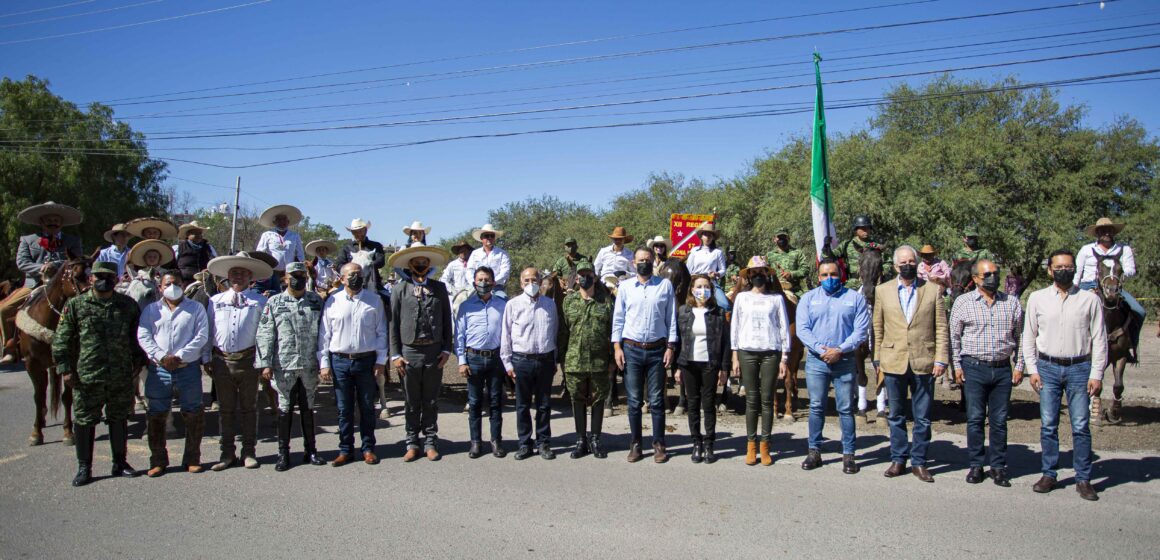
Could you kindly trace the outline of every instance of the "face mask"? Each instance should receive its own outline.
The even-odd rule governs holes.
[[[476,282],[474,286],[476,293],[482,296],[488,295],[493,291],[494,285],[490,283],[484,282]]]
[[[638,275],[644,277],[648,277],[652,275],[653,271],[653,266],[652,262],[643,262],[639,263],[636,263],[635,268]]]
[[[307,284],[307,278],[303,277],[294,276],[290,276],[288,281],[288,285],[292,290],[297,291],[301,291],[305,289]]]
[[[364,284],[364,279],[360,274],[352,277],[348,277],[347,282],[347,286],[351,291],[357,292],[361,290]]]
[[[1065,270],[1052,270],[1053,278],[1056,284],[1062,287],[1070,288],[1073,282],[1076,271],[1075,269],[1067,269]]]
[[[828,277],[821,281],[821,286],[827,294],[833,294],[837,292],[842,286],[841,280],[838,278]]]
[[[184,298],[184,293],[181,287],[175,283],[169,285],[163,290],[162,294],[165,299],[175,302],[179,301]]]
[[[977,250],[979,245],[977,238],[967,238],[966,243],[967,247],[972,250]]]
[[[985,273],[981,286],[986,291],[992,293],[996,292],[1000,284],[999,275],[997,272]]]
[[[580,276],[577,281],[580,287],[585,290],[590,289],[595,283],[595,276]]]
[[[540,292],[540,284],[538,282],[534,283],[528,284],[523,287],[523,292],[530,297],[537,297]]]
[[[788,246],[788,239],[779,237],[776,241],[777,246],[780,248],[784,248]]]
[[[280,234],[284,234],[288,231],[286,227],[277,227],[276,226],[275,231]]]
[[[109,292],[113,290],[116,283],[114,278],[104,275],[95,277],[93,288],[98,292]]]
[[[760,289],[766,287],[768,280],[767,276],[760,274],[755,274],[750,276],[750,283],[755,287]]]
[[[899,265],[899,276],[906,280],[914,280],[917,275],[917,267],[912,264],[906,264],[902,265]]]
[[[694,288],[693,292],[695,300],[702,302],[707,301],[709,297],[710,293],[710,288]]]

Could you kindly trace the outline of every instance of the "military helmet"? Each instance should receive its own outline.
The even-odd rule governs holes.
[[[865,215],[859,215],[854,218],[851,230],[855,230],[859,228],[873,228],[870,217]]]

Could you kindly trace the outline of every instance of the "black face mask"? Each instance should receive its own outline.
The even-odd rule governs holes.
[[[477,294],[481,296],[485,296],[492,293],[494,286],[493,284],[484,282],[478,282],[474,284],[474,288]]]
[[[96,276],[93,285],[94,290],[98,292],[108,292],[113,291],[117,281],[112,277],[105,275],[100,276]]]
[[[295,276],[291,275],[288,280],[288,285],[292,290],[297,291],[301,291],[305,289],[307,284],[307,277],[301,277]]]
[[[635,267],[638,275],[644,277],[648,277],[652,275],[653,271],[653,263],[647,261],[645,262],[636,263]]]
[[[977,250],[979,246],[978,238],[970,237],[966,239],[966,244],[969,249],[973,250]]]
[[[364,284],[364,279],[361,274],[352,277],[348,277],[346,285],[351,290],[356,292],[361,290]]]
[[[912,264],[904,264],[899,266],[899,276],[906,280],[914,280],[917,276],[917,266]]]
[[[776,245],[780,248],[784,248],[788,246],[789,242],[788,243],[788,239],[779,237],[776,241]]]
[[[760,289],[765,288],[768,282],[768,277],[763,274],[755,274],[750,276],[750,283],[755,287]]]
[[[1067,269],[1065,270],[1053,270],[1052,272],[1055,283],[1061,287],[1069,288],[1072,286],[1076,270],[1074,269]]]
[[[989,272],[984,274],[982,282],[980,285],[984,290],[990,293],[995,293],[998,289],[1000,281],[998,272]]]
[[[592,276],[583,275],[578,278],[577,282],[580,287],[585,290],[590,289],[595,283],[595,278],[596,277]]]

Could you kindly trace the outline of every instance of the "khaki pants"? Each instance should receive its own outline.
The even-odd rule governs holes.
[[[221,457],[223,461],[236,457],[235,441],[237,434],[237,421],[240,420],[241,428],[242,457],[255,457],[257,426],[257,397],[260,371],[254,367],[254,347],[240,352],[224,355],[215,349],[213,354],[211,375],[215,384],[220,410]]]

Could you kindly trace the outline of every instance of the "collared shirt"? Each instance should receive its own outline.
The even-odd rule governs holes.
[[[142,311],[137,331],[138,342],[150,359],[155,363],[159,363],[161,359],[168,355],[176,356],[183,364],[201,363],[206,345],[210,343],[209,320],[205,309],[201,304],[185,297],[175,308],[170,309],[165,299],[149,305]]]
[[[1019,352],[1019,344],[1023,329],[1023,311],[1018,299],[1003,292],[997,292],[991,305],[987,304],[983,293],[980,288],[957,297],[952,308],[950,320],[950,333],[953,363],[958,370],[962,368],[961,357],[965,355],[984,361],[1002,361],[1017,356],[1015,370],[1024,371],[1024,358]]]
[[[941,259],[935,259],[929,266],[925,261],[920,260],[917,266],[917,274],[918,278],[928,282],[931,278],[940,279],[949,279],[951,271],[949,264]]]
[[[1100,300],[1096,295],[1073,285],[1065,294],[1052,285],[1032,293],[1028,299],[1025,315],[1024,335],[1021,344],[1027,371],[1033,375],[1038,373],[1038,352],[1057,358],[1073,358],[1091,353],[1090,379],[1101,380],[1107,360],[1107,336]]]
[[[277,260],[277,265],[273,268],[280,271],[284,270],[287,264],[294,262],[300,262],[305,260],[304,248],[299,233],[288,229],[284,235],[272,230],[264,232],[257,243],[256,250],[268,253]]]
[[[334,280],[338,279],[339,275],[335,268],[332,260],[319,257],[316,259],[315,268],[316,277],[315,280],[315,286],[330,289],[333,284]]]
[[[751,290],[737,294],[732,308],[730,340],[732,350],[758,351],[783,351],[782,361],[787,361],[790,347],[789,327],[784,298],[781,294],[758,293]]]
[[[796,310],[796,334],[804,346],[819,356],[824,353],[824,347],[837,348],[844,354],[852,352],[868,339],[871,320],[870,312],[865,298],[858,291],[843,287],[832,295],[827,294],[823,288],[819,287],[805,293],[799,301]]]
[[[691,275],[692,274],[706,274],[715,273],[722,277],[726,271],[725,257],[724,254],[720,249],[716,248],[711,249],[703,245],[692,248],[685,261]]]
[[[496,285],[501,288],[505,285],[509,277],[511,266],[510,256],[501,248],[495,245],[489,253],[482,247],[473,250],[466,264],[467,277],[473,279],[477,268],[484,266],[491,268],[494,273]]]
[[[467,272],[467,262],[459,258],[456,258],[446,266],[439,280],[447,286],[449,294],[453,296],[459,291],[472,289],[473,281],[473,277],[469,278]]]
[[[899,281],[897,284],[898,297],[907,323],[911,323],[916,307],[918,298],[917,293],[917,281],[913,282],[908,286]]]
[[[385,365],[388,356],[386,314],[380,296],[365,287],[352,297],[345,288],[332,294],[326,301],[323,310],[317,346],[320,368],[330,368],[330,353],[356,354],[373,351],[376,353],[375,365]]]
[[[625,338],[644,343],[665,339],[674,345],[678,341],[675,297],[672,285],[668,280],[652,275],[643,284],[637,275],[619,284],[614,310],[611,339],[612,343],[619,343]]]
[[[615,251],[613,244],[600,249],[597,253],[593,262],[594,272],[598,278],[603,278],[610,275],[617,275],[617,271],[623,271],[625,275],[630,275],[634,274],[633,257],[633,251],[627,247],[623,247],[620,251]]]
[[[500,352],[500,356],[506,370],[510,371],[514,370],[511,359],[514,353],[529,354],[541,354],[555,351],[558,326],[558,319],[556,305],[553,299],[543,296],[532,298],[525,294],[521,294],[507,303],[503,313]]]
[[[1090,243],[1083,246],[1076,255],[1076,267],[1079,274],[1078,282],[1097,282],[1099,275],[1099,261],[1106,257],[1113,258],[1119,256],[1123,274],[1122,279],[1126,280],[1136,275],[1136,267],[1132,247],[1116,242],[1111,249],[1106,250],[1098,243]]]
[[[466,349],[493,351],[500,347],[504,312],[507,303],[505,299],[493,294],[486,303],[476,294],[471,294],[459,307],[456,316],[456,354],[460,364],[466,363]]]
[[[207,308],[211,333],[211,345],[206,345],[205,360],[210,360],[211,346],[225,353],[239,352],[255,346],[258,326],[262,311],[267,301],[266,297],[253,290],[238,292],[231,289],[212,296]]]
[[[124,276],[126,259],[129,249],[118,249],[115,244],[101,250],[96,260],[98,262],[109,262],[117,264],[117,273],[118,279]]]

